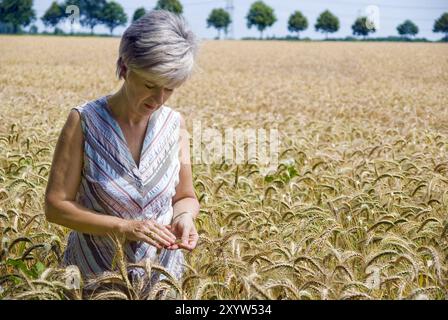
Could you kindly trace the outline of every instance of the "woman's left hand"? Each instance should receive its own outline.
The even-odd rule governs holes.
[[[196,247],[197,243],[199,237],[192,217],[188,214],[184,214],[174,219],[171,225],[166,226],[177,238],[181,242],[176,242],[175,244],[165,247],[169,250],[173,250],[181,248],[191,251]]]

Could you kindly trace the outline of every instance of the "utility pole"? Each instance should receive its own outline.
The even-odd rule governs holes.
[[[227,39],[234,39],[234,23],[233,10],[234,12],[233,0],[226,0],[226,7],[225,9],[229,14],[231,18],[231,23],[229,26],[228,32],[227,35]]]

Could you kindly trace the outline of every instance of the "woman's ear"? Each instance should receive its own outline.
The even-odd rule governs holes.
[[[127,66],[123,63],[122,65],[122,69],[121,72],[124,79],[125,81],[127,78],[128,69]]]

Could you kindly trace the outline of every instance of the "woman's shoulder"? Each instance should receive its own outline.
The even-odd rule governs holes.
[[[80,114],[86,113],[93,110],[94,109],[98,109],[102,103],[104,103],[106,96],[101,96],[101,97],[94,99],[90,100],[86,100],[83,102],[70,109],[74,110],[73,109],[77,110]]]
[[[80,121],[81,127],[84,134],[86,134],[87,128],[97,123],[98,115],[104,117],[103,112],[105,111],[101,109],[101,104],[104,103],[106,95],[98,98],[90,100],[87,100],[71,108],[69,116],[74,117]],[[79,113],[79,118],[71,114],[73,113]]]

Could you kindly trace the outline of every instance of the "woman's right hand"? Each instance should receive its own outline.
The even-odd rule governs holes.
[[[153,218],[149,220],[140,221],[134,220],[125,220],[121,228],[120,233],[124,236],[126,240],[133,241],[143,241],[160,249],[164,247],[167,247],[175,243],[177,237],[168,229],[166,225],[160,224]]]

